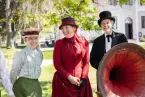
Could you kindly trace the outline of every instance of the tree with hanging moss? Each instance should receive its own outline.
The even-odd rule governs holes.
[[[45,7],[49,5],[46,5],[50,0],[7,0],[5,1],[6,0],[1,0],[0,2],[4,1],[2,2],[4,3],[2,3],[5,7],[4,14],[1,15],[1,20],[5,20],[4,24],[5,24],[7,25],[3,26],[6,30],[7,39],[7,43],[6,44],[7,48],[11,48],[13,43],[12,43],[14,38],[19,30],[21,30],[31,26],[35,27],[42,28],[41,22],[40,17],[41,19],[41,14],[45,11],[43,10],[47,11],[48,8],[45,8],[44,10],[44,6],[43,6],[45,3]],[[14,27],[11,26],[14,24],[16,27],[17,28],[13,29]],[[4,8],[0,7],[1,10],[4,10],[2,9]]]

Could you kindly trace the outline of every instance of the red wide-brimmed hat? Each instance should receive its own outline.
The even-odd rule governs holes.
[[[36,28],[27,28],[23,31],[22,36],[25,37],[35,35],[39,35],[40,31],[40,29]]]
[[[62,27],[62,26],[69,25],[73,26],[77,28],[78,28],[78,26],[75,21],[74,18],[73,18],[69,16],[69,17],[64,18],[61,20],[62,22],[60,26],[59,27],[60,30]]]

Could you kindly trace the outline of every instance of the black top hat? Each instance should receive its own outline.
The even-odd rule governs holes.
[[[69,17],[64,18],[61,20],[62,22],[60,26],[59,27],[60,30],[62,27],[62,26],[69,25],[73,26],[77,28],[78,28],[78,26],[75,22],[74,17],[73,19],[70,15]]]
[[[104,11],[99,14],[100,19],[98,21],[98,25],[101,26],[101,24],[102,20],[107,19],[109,19],[113,21],[114,22],[115,22],[115,18],[113,17],[112,16],[110,11]]]

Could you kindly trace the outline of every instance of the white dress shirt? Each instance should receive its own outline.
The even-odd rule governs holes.
[[[108,40],[106,36],[109,35],[105,33],[105,42],[106,52],[107,52],[111,49],[112,39],[113,38],[109,37],[110,41],[109,43]],[[112,33],[111,32],[111,34],[112,34]]]
[[[10,76],[8,70],[6,68],[6,61],[3,54],[1,50],[0,51],[0,77],[2,84],[6,90],[9,96],[10,95],[14,95],[12,89],[12,85],[10,80]]]

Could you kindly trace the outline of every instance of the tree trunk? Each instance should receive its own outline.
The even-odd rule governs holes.
[[[6,26],[7,31],[6,29],[7,33],[7,41],[6,46],[7,48],[11,48],[12,46],[12,34],[11,27],[11,23],[8,23]]]
[[[6,47],[9,48],[13,47],[12,46],[12,33],[10,20],[11,16],[9,15],[11,15],[10,4],[11,0],[6,0],[6,26],[7,40]]]

